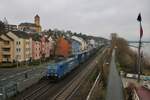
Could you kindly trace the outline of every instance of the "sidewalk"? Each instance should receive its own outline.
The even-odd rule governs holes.
[[[109,66],[110,70],[108,80],[106,96],[106,100],[124,100],[123,89],[121,78],[118,73],[118,72],[116,68],[115,57],[115,50],[113,50],[112,55],[111,63],[110,64],[110,68]]]

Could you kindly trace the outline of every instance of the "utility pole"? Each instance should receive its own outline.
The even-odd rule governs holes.
[[[140,12],[137,18],[138,23],[139,21],[140,29],[140,37],[138,51],[138,82],[140,82],[140,78],[141,70],[141,43],[142,45],[141,39],[143,35],[143,31],[141,22],[142,20]]]
[[[138,82],[140,82],[140,78],[141,70],[141,37],[139,41],[138,54]]]

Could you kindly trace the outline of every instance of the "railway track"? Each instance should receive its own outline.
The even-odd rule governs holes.
[[[33,90],[28,91],[23,97],[20,98],[22,99],[13,99],[16,100],[52,100],[50,99],[57,100],[66,100],[68,97],[68,100],[69,100],[69,99],[80,86],[81,84],[81,80],[82,80],[87,76],[86,74],[90,72],[88,71],[91,71],[92,66],[96,64],[96,63],[95,59],[94,62],[92,59],[98,58],[94,56],[93,56],[85,63],[80,65],[82,66],[86,66],[86,68],[82,67],[78,68],[77,71],[74,71],[74,75],[71,75],[65,79],[64,79],[61,81],[55,84],[53,83],[48,82],[50,81],[45,81],[41,83],[38,87],[33,89]],[[99,50],[102,51],[103,51],[103,49]],[[98,54],[97,52],[95,55]]]
[[[45,81],[45,83],[44,81],[42,85],[41,83],[41,86],[32,92],[28,95],[22,98],[24,99],[21,100],[35,100],[39,97],[46,93],[53,85],[54,84],[51,84],[47,81]]]
[[[90,74],[94,69],[97,63],[97,61],[99,58],[99,56],[97,57],[88,65],[86,69],[83,70],[71,81],[59,92],[50,100],[71,100],[72,95],[77,91],[86,78],[87,76],[88,78],[88,74]]]

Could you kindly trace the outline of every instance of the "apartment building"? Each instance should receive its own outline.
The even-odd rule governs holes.
[[[21,62],[28,61],[32,58],[32,38],[29,37],[29,34],[25,33],[27,32],[19,31],[13,31],[9,32],[6,34],[14,40],[14,51],[15,61],[17,61]]]
[[[40,35],[36,34],[35,34],[31,36],[32,38],[32,59],[35,60],[39,60],[41,57],[41,44],[40,37],[41,39]]]
[[[14,40],[6,34],[1,34],[0,37],[0,63],[13,63],[14,59],[14,46],[13,43],[14,45]]]

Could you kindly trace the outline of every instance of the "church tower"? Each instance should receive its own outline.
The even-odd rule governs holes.
[[[40,18],[37,14],[34,18],[34,21],[36,26],[40,26]]]
[[[36,32],[41,32],[41,31],[40,18],[38,15],[38,13],[34,18],[34,22],[36,26]]]

